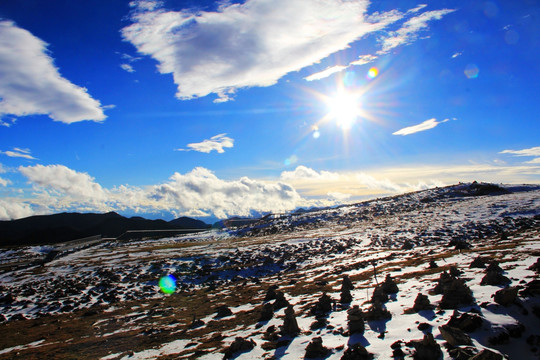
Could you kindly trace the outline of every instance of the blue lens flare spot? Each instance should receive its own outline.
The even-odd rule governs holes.
[[[169,274],[169,275],[161,277],[159,281],[159,286],[162,292],[166,294],[171,294],[175,292],[176,288],[176,278],[171,274]]]

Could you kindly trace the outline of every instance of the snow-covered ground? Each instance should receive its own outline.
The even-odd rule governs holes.
[[[406,359],[419,356],[414,343],[431,333],[441,352],[438,358],[449,359],[453,353],[439,327],[448,323],[454,312],[481,317],[481,325],[466,333],[470,338],[469,353],[476,353],[487,348],[515,359],[538,359],[540,355],[540,295],[537,281],[539,273],[533,266],[540,257],[540,186],[508,186],[509,193],[498,193],[474,184],[461,184],[452,187],[440,188],[352,205],[265,219],[248,227],[201,233],[174,238],[126,242],[106,241],[94,246],[62,254],[51,261],[17,268],[4,267],[0,274],[0,327],[11,334],[0,340],[0,358],[40,358],[53,350],[57,359],[73,358],[73,352],[83,359],[144,359],[177,358],[222,359],[224,355],[239,359],[303,359],[309,343],[320,337],[328,359],[341,359],[349,347],[359,344],[378,359],[400,358],[398,348]],[[391,315],[391,319],[366,320],[364,334],[350,334],[347,316],[349,309],[357,305],[366,318],[375,286],[388,275],[393,278],[399,290],[382,305]],[[433,291],[443,271],[449,272],[453,266],[462,273],[455,276],[471,291],[473,302],[441,309],[442,294]],[[295,335],[282,333],[286,308],[275,310],[270,320],[258,321],[264,304],[274,304],[277,300],[264,300],[270,286],[276,287],[293,308],[300,331]],[[487,269],[469,266],[479,255],[489,262],[496,261],[510,282],[498,285],[481,285]],[[52,250],[44,246],[0,251],[0,265],[22,258],[29,259]],[[177,278],[177,290],[173,295],[159,291],[158,280],[169,273]],[[508,305],[496,303],[494,293],[508,287],[516,287],[517,295]],[[331,311],[316,317],[312,309],[324,293],[332,299]],[[351,303],[340,303],[342,280],[347,275],[354,286]],[[426,295],[433,306],[433,310],[411,311],[418,293]],[[231,314],[216,317],[216,308],[226,305]],[[239,337],[240,352],[228,348]]]

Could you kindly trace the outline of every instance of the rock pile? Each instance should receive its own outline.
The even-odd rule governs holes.
[[[327,356],[329,354],[330,350],[327,348],[323,346],[321,337],[315,337],[311,341],[306,348],[305,358],[323,358]]]
[[[348,324],[349,334],[363,334],[365,329],[364,318],[362,310],[360,309],[358,305],[355,305],[347,311],[347,318]]]

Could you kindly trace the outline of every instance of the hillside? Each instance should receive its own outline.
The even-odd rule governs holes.
[[[197,229],[206,228],[210,226],[201,221],[185,217],[180,218],[167,222],[163,220],[150,220],[139,217],[126,218],[114,212],[102,214],[83,213],[64,213],[49,215],[32,216],[26,218],[8,221],[0,221],[0,246],[15,245],[51,244],[98,235],[105,237],[117,237],[129,230],[157,230],[180,229]]]
[[[0,294],[1,320],[0,359],[56,358],[63,359],[320,359],[539,359],[540,351],[540,186],[500,186],[472,183],[434,189],[329,209],[303,211],[233,228],[150,241],[104,242],[73,252],[61,253],[51,262],[21,269],[11,265],[23,258],[50,251],[46,246],[25,247],[1,251]],[[159,289],[169,289],[164,282],[173,274],[176,287],[170,295]]]

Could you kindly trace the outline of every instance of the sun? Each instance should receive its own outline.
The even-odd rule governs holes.
[[[361,100],[359,95],[351,92],[346,92],[339,92],[333,96],[327,99],[326,104],[329,111],[328,116],[335,121],[337,125],[346,130],[350,129],[354,124],[360,115],[361,113]]]

